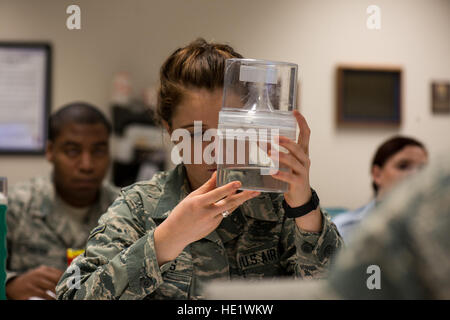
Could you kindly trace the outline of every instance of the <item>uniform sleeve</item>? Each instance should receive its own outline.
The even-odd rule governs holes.
[[[157,262],[153,236],[156,225],[151,219],[147,220],[147,226],[140,220],[137,213],[143,210],[142,206],[125,200],[121,195],[111,206],[99,221],[99,226],[92,231],[87,243],[85,253],[75,259],[59,281],[56,290],[58,299],[141,299],[150,294],[163,282],[161,271],[168,267],[168,262],[160,268]]]
[[[8,197],[8,208],[6,213],[7,231],[7,248],[6,271],[6,284],[20,274],[11,269],[11,261],[13,252],[12,248],[13,244],[21,219],[21,215],[27,208],[26,204],[28,203],[29,196],[29,192],[24,188],[18,190],[14,188]]]
[[[285,217],[281,239],[284,252],[282,258],[282,262],[288,274],[293,274],[297,277],[308,279],[315,278],[325,278],[335,255],[344,244],[342,239],[336,227],[332,222],[330,216],[323,210],[321,210],[322,216],[322,232],[308,232],[300,229],[296,224],[294,219]]]

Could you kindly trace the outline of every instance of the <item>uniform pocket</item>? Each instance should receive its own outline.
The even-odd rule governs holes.
[[[186,299],[188,298],[192,281],[193,271],[193,267],[191,254],[187,251],[183,251],[172,263],[168,270],[167,270],[162,274],[163,282],[159,288],[159,293],[166,297],[170,299]]]

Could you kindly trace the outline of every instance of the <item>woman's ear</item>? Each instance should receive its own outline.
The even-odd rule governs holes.
[[[381,168],[377,165],[373,165],[371,171],[371,175],[374,183],[378,186],[380,185],[381,181],[382,172]]]
[[[170,136],[172,134],[172,130],[171,127],[167,121],[163,120],[161,120],[162,123],[164,127]]]

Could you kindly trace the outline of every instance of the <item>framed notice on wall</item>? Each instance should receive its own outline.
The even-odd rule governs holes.
[[[401,125],[402,77],[402,69],[394,67],[358,66],[346,65],[337,67],[337,86],[336,117],[338,127],[395,127]]]
[[[450,81],[435,81],[431,83],[432,95],[432,112],[435,114],[450,114]]]
[[[47,136],[47,121],[49,113],[51,100],[51,46],[47,43],[10,43],[0,42],[0,154],[43,154],[45,150],[45,143]]]

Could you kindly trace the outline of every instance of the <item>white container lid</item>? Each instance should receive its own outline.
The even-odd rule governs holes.
[[[240,109],[256,111],[292,111],[296,109],[297,83],[298,65],[293,63],[261,60],[249,59],[235,59],[226,60],[224,80],[224,89],[222,109]]]

